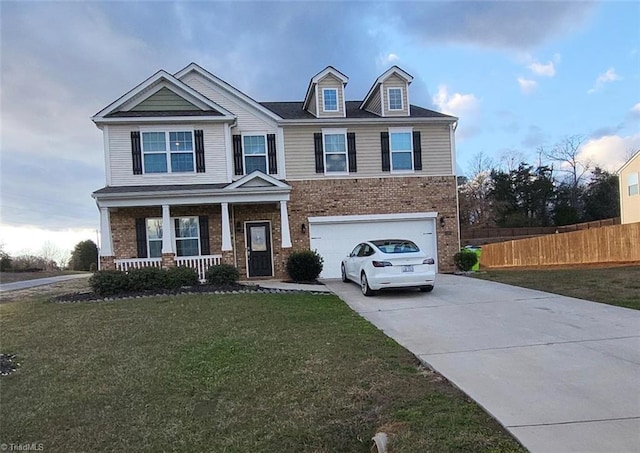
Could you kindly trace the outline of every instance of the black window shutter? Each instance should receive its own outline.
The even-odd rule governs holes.
[[[323,142],[322,133],[314,133],[315,158],[316,173],[324,173],[324,163],[323,146]]]
[[[267,134],[267,142],[268,164],[268,174],[275,174],[278,172],[277,168],[276,145],[276,138],[275,134]]]
[[[138,258],[147,258],[147,245],[146,226],[146,222],[145,218],[135,218],[136,229],[137,251]]]
[[[205,173],[205,160],[204,145],[203,130],[194,130],[195,146],[195,152],[196,168],[196,172],[201,173]]]
[[[142,157],[140,137],[140,131],[131,131],[131,148],[132,152],[133,174],[137,175],[142,174]]]
[[[200,249],[201,255],[210,255],[210,250],[209,227],[209,220],[208,216],[199,216],[200,241]]]
[[[348,172],[357,172],[356,151],[356,136],[354,132],[348,132],[347,135],[348,164]]]
[[[389,136],[389,132],[381,132],[381,141],[382,167],[382,171],[390,171],[390,157]]]
[[[413,152],[414,166],[414,170],[422,170],[422,164],[421,141],[421,135],[420,131],[413,131]]]
[[[234,159],[235,175],[243,175],[243,169],[242,146],[242,139],[241,135],[233,135],[233,149]]]

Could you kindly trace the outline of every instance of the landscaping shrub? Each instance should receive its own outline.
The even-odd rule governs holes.
[[[239,278],[239,273],[236,267],[226,264],[221,264],[212,266],[208,269],[206,273],[206,278],[208,284],[215,285],[235,285]]]
[[[110,270],[102,270],[95,273],[90,277],[89,282],[93,291],[100,296],[108,296],[126,292],[130,290],[130,280],[128,275],[124,271]]]
[[[165,286],[169,289],[177,289],[186,286],[194,286],[199,284],[199,277],[197,272],[195,269],[184,266],[179,266],[167,269],[165,277],[166,277]]]
[[[477,257],[476,253],[470,250],[461,250],[454,255],[454,262],[456,266],[460,271],[467,272],[471,270],[473,266],[477,263]]]
[[[287,259],[286,268],[288,274],[293,281],[300,282],[311,282],[316,280],[322,271],[323,267],[323,258],[314,250],[304,250],[302,251],[292,252]]]
[[[154,267],[141,267],[143,268],[133,269],[128,272],[129,280],[130,290],[135,291],[139,291],[163,289],[166,288],[166,278],[167,270],[162,268]]]

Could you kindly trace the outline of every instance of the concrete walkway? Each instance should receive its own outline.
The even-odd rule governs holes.
[[[28,280],[8,283],[0,284],[0,292],[18,290],[47,285],[64,281],[82,278],[87,278],[92,275],[89,273],[84,274],[76,274],[59,276]]]
[[[334,280],[323,282],[352,308],[453,383],[487,410],[532,452],[640,452],[640,311],[622,308],[460,276],[439,275],[433,292],[404,291],[382,292],[374,297],[363,297],[357,285]]]

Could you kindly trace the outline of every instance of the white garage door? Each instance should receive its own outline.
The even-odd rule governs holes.
[[[433,256],[437,264],[437,244],[435,230],[435,220],[437,213],[419,213],[368,215],[309,217],[309,223],[310,245],[312,250],[316,250],[325,259],[321,278],[339,278],[342,259],[359,243],[366,240],[389,239],[408,239],[413,241],[429,255]]]

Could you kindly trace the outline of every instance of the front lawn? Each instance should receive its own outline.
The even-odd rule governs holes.
[[[535,269],[521,270],[517,269],[501,270],[489,270],[472,274],[474,277],[563,295],[578,298],[634,309],[640,309],[640,266],[625,266],[621,267],[561,269]]]
[[[372,436],[379,430],[393,433],[393,452],[440,451],[525,451],[496,422],[438,375],[419,368],[413,356],[356,314],[335,296],[299,294],[241,294],[157,297],[96,303],[56,304],[31,300],[0,305],[0,353],[16,353],[20,366],[12,375],[0,377],[0,444],[41,443],[44,451],[169,451],[300,452],[370,452]]]

